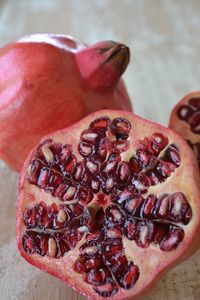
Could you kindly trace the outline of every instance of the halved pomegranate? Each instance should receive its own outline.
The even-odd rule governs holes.
[[[103,41],[91,46],[87,46],[72,37],[60,34],[37,34],[26,36],[0,49],[0,154],[0,158],[6,162],[10,167],[18,171],[20,170],[28,154],[35,145],[37,145],[42,137],[54,131],[68,126],[78,121],[89,113],[103,109],[118,109],[131,110],[131,104],[124,83],[120,78],[128,64],[130,56],[130,52],[128,47],[120,43],[111,41]]]
[[[17,241],[20,253],[29,262],[39,268],[59,278],[90,299],[125,299],[143,294],[158,280],[163,272],[191,255],[199,245],[200,215],[200,194],[198,165],[191,150],[181,137],[169,129],[124,111],[103,110],[90,115],[70,127],[54,133],[44,138],[36,149],[31,152],[21,173],[17,221]]]
[[[193,92],[188,94],[181,99],[172,110],[170,117],[169,127],[180,134],[187,142],[192,149],[197,159],[200,167],[200,91],[196,91],[198,92]]]

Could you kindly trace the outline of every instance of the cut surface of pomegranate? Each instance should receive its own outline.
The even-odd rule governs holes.
[[[99,42],[91,46],[87,46],[75,39],[69,36],[60,34],[36,34],[23,37],[23,38],[0,49],[0,129],[0,158],[6,162],[13,169],[19,171],[32,148],[38,143],[42,137],[56,130],[64,128],[78,121],[83,117],[92,112],[103,109],[118,109],[131,111],[131,104],[124,83],[120,78],[128,65],[130,54],[128,47],[118,42],[106,41]]]
[[[196,91],[188,94],[179,101],[173,109],[170,115],[169,127],[181,135],[186,141],[189,145],[193,151],[197,159],[200,167],[200,91]]]
[[[132,299],[146,292],[160,277],[162,273],[191,255],[199,245],[200,213],[199,169],[191,150],[181,137],[169,129],[141,118],[128,112],[109,110],[104,110],[91,114],[72,126],[45,137],[29,156],[21,173],[17,219],[17,241],[19,250],[22,256],[33,265],[59,278],[90,299]]]

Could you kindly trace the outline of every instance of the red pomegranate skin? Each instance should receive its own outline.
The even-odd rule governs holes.
[[[103,110],[89,115],[71,126],[44,137],[38,146],[31,151],[21,171],[16,226],[18,248],[21,255],[32,265],[62,280],[87,298],[94,300],[112,299],[114,300],[135,299],[146,294],[167,271],[193,254],[200,245],[200,202],[199,171],[197,162],[189,146],[177,133],[156,123],[145,120],[129,112],[109,110]],[[101,188],[89,187],[94,178],[100,178]],[[109,190],[113,177],[115,185],[113,190]],[[82,196],[82,189],[86,190],[87,198]],[[80,167],[83,162],[84,172]],[[90,145],[94,151],[90,152]],[[63,191],[63,182],[66,186]],[[109,126],[105,125],[107,119]],[[63,235],[59,233],[63,230]]]
[[[60,34],[37,34],[26,36],[0,49],[0,157],[14,170],[19,171],[25,159],[29,152],[39,141],[43,136],[55,130],[63,128],[72,124],[88,114],[101,109],[117,109],[132,110],[131,104],[123,82],[120,77],[125,70],[128,63],[130,54],[128,47],[122,44],[109,41],[103,41],[91,46],[87,46],[79,41],[69,36]]]

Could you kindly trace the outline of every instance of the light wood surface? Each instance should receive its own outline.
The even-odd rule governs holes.
[[[189,0],[137,0],[79,0],[66,1],[58,0],[0,0],[0,46],[24,34],[40,32],[50,32],[70,34],[88,43],[93,43],[99,40],[111,39],[122,41],[131,47],[132,60],[124,77],[137,114],[166,125],[168,122],[169,112],[178,99],[188,92],[200,89],[200,0]],[[33,267],[20,257],[15,242],[15,215],[17,203],[17,186],[18,176],[1,162],[0,167],[0,300],[45,300],[50,299],[61,300],[81,300],[86,299],[69,288],[63,283]],[[193,257],[168,273],[144,300],[200,300],[200,249]]]

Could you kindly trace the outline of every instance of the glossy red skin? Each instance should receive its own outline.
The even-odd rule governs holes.
[[[19,171],[25,159],[29,152],[39,141],[43,136],[51,132],[68,126],[76,122],[89,113],[106,108],[131,110],[131,104],[123,82],[120,78],[128,63],[126,54],[121,56],[118,60],[105,61],[109,56],[109,51],[102,53],[101,50],[106,48],[113,47],[112,42],[101,42],[91,47],[87,47],[79,41],[65,35],[51,34],[39,34],[25,37],[15,43],[10,44],[5,47],[0,49],[0,120],[0,158],[6,162],[13,169]],[[120,62],[125,65],[121,69]]]
[[[200,206],[199,199],[200,195],[199,180],[199,172],[197,163],[191,150],[181,137],[170,129],[153,122],[145,120],[129,112],[108,110],[110,111],[103,110],[92,114],[86,117],[79,122],[74,124],[70,127],[54,133],[45,137],[43,141],[50,138],[56,141],[65,143],[71,141],[75,146],[78,142],[80,133],[84,128],[85,123],[89,123],[102,115],[107,115],[112,119],[121,116],[135,124],[136,129],[134,132],[136,136],[131,142],[132,147],[136,144],[141,133],[140,131],[145,130],[145,136],[152,132],[161,132],[169,137],[170,141],[176,141],[181,153],[183,161],[182,166],[177,172],[180,180],[180,187],[179,181],[175,182],[176,177],[173,177],[173,185],[170,185],[170,179],[158,188],[158,192],[163,190],[163,186],[167,187],[168,192],[181,188],[183,184],[188,195],[192,195],[190,204],[193,209],[193,220],[186,226],[185,231],[186,234],[184,244],[172,252],[165,252],[157,253],[156,257],[161,261],[154,269],[152,275],[147,265],[146,273],[142,276],[146,278],[140,284],[140,278],[138,281],[139,286],[135,292],[134,288],[127,291],[121,290],[115,295],[109,298],[105,298],[101,297],[93,291],[91,286],[87,285],[82,279],[81,275],[74,272],[71,268],[71,263],[72,257],[77,258],[78,254],[72,250],[72,255],[63,263],[68,265],[69,270],[68,274],[56,268],[58,267],[49,257],[40,257],[37,255],[28,255],[24,250],[21,241],[24,228],[23,220],[23,213],[28,201],[24,196],[27,195],[26,190],[29,192],[26,181],[26,176],[27,170],[36,148],[30,153],[22,169],[19,184],[19,194],[16,224],[17,238],[17,243],[20,253],[29,263],[46,272],[60,279],[89,299],[96,300],[111,299],[115,300],[130,299],[139,299],[145,295],[167,271],[189,257],[198,249],[200,242],[200,237],[198,233],[200,229]],[[135,259],[134,261],[137,262],[136,257],[140,260],[147,258],[146,263],[148,265],[151,258],[151,250],[149,249],[143,252],[144,257],[139,254],[134,253]],[[188,178],[183,179],[183,173],[188,169]],[[131,147],[127,152],[132,152]],[[145,263],[141,269],[145,268]],[[62,262],[60,262],[60,267],[62,266]],[[77,132],[76,136],[73,132]],[[137,131],[139,126],[139,132]]]

